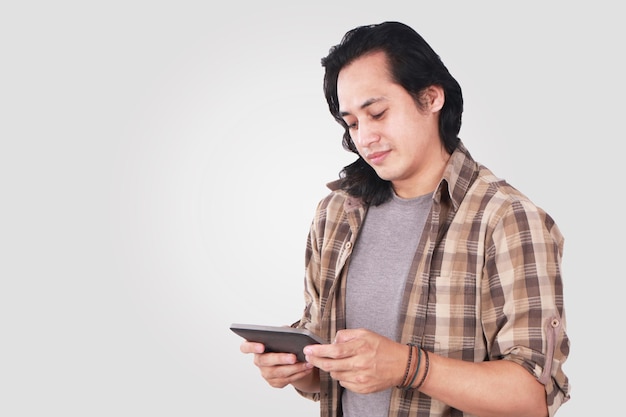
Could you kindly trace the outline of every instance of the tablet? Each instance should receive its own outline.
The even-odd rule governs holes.
[[[265,352],[283,352],[296,354],[298,361],[303,362],[305,361],[303,350],[305,346],[313,344],[322,344],[326,343],[322,338],[316,335],[307,329],[287,327],[235,323],[230,326],[231,330],[248,341],[263,343],[265,346]]]

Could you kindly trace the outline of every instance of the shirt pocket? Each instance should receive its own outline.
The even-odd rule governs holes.
[[[432,325],[429,332],[433,337],[433,346],[434,352],[446,357],[465,360],[475,360],[476,348],[482,345],[482,333],[477,313],[480,300],[476,285],[476,279],[474,275],[467,273],[452,273],[448,275],[439,275],[430,279],[429,290],[428,322]]]

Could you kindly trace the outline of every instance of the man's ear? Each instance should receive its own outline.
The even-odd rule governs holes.
[[[441,110],[445,102],[445,94],[442,86],[437,85],[433,85],[428,87],[426,91],[426,95],[428,102],[429,106],[429,110],[434,113]]]

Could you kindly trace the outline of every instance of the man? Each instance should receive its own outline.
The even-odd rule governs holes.
[[[331,193],[319,203],[310,231],[306,254],[305,307],[302,318],[292,326],[308,328],[331,343],[305,347],[306,362],[297,362],[293,354],[264,352],[263,344],[243,342],[241,352],[255,354],[254,362],[272,387],[294,386],[303,396],[321,401],[321,416],[552,416],[569,397],[570,386],[562,367],[569,353],[569,340],[565,332],[561,271],[563,237],[551,217],[505,181],[474,160],[458,137],[463,104],[461,88],[429,45],[411,28],[395,21],[352,29],[321,63],[325,67],[324,90],[331,114],[345,128],[344,147],[358,155],[356,162],[344,168],[338,180],[330,184]]]

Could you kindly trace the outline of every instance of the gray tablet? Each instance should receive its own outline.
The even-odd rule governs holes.
[[[299,328],[235,323],[230,326],[231,330],[248,341],[263,343],[265,346],[265,352],[283,352],[296,354],[298,361],[302,362],[305,361],[303,350],[305,346],[313,344],[323,344],[327,342],[307,329]]]

